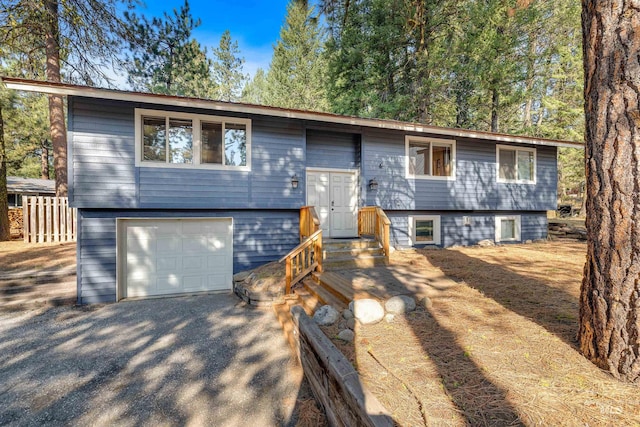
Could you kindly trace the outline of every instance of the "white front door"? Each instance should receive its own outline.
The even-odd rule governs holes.
[[[315,207],[321,222],[321,228],[327,237],[357,237],[357,175],[355,171],[308,171],[307,173],[307,204]]]

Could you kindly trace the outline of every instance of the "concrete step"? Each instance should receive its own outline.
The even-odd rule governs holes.
[[[323,250],[324,260],[329,260],[343,258],[357,258],[368,257],[378,255],[384,255],[384,252],[383,248],[377,247],[369,247],[365,248],[343,248],[331,250]]]
[[[335,294],[325,287],[320,283],[310,278],[307,278],[302,281],[302,283],[305,289],[310,293],[324,305],[329,305],[333,306],[336,310],[341,311],[347,308],[349,302]]]
[[[364,256],[352,257],[345,257],[331,258],[323,261],[323,268],[326,270],[334,270],[360,268],[367,268],[387,265],[387,261],[385,255],[362,255]]]

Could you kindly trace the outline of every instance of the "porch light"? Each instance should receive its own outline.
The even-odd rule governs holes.
[[[375,191],[378,189],[378,183],[375,178],[374,178],[370,180],[368,184],[370,190]]]
[[[291,179],[291,183],[292,189],[296,189],[298,188],[299,180],[297,176],[297,175],[294,174]]]

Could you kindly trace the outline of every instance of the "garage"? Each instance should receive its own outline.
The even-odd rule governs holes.
[[[233,218],[200,218],[154,219],[118,219],[118,271],[119,275],[118,300],[127,297],[147,297],[207,291],[231,290],[233,269]]]

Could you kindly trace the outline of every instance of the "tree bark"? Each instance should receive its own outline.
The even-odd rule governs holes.
[[[41,143],[41,179],[50,179],[49,164],[49,156],[48,141],[44,139]]]
[[[54,171],[56,183],[56,195],[60,197],[67,197],[67,150],[66,129],[64,115],[64,105],[62,96],[53,95],[49,95],[49,117],[54,159]],[[60,54],[58,17],[59,0],[45,0],[46,18],[45,44],[46,62],[46,76],[48,81],[53,82],[61,82],[60,65]]]
[[[640,205],[638,198],[640,194],[640,37],[640,17],[638,0],[583,0],[582,16],[585,87],[586,148],[585,153],[587,194],[586,201],[588,248],[580,299],[579,343],[582,353],[595,364],[618,378],[640,383]]]
[[[490,132],[499,132],[498,118],[499,98],[498,90],[494,88],[492,91],[491,115],[491,123]]]
[[[0,241],[5,241],[10,240],[10,226],[8,214],[7,176],[6,153],[5,149],[4,128],[2,109],[2,105],[0,105]]]

